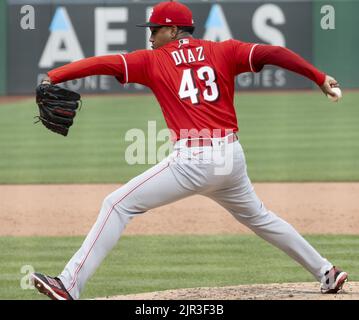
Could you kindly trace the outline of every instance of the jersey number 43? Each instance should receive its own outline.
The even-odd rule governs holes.
[[[218,87],[216,83],[216,78],[214,70],[208,66],[203,66],[197,70],[197,77],[201,80],[205,82],[206,89],[203,92],[203,98],[207,101],[212,102],[216,100],[219,96],[219,92]],[[180,88],[178,93],[180,98],[183,99],[190,98],[192,104],[199,104],[199,99],[198,97],[199,93],[199,89],[195,85],[192,69],[185,69],[183,72]]]

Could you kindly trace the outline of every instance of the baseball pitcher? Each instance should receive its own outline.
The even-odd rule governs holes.
[[[230,212],[235,218],[262,238],[283,251],[309,271],[320,284],[322,293],[335,293],[339,291],[348,277],[347,273],[340,270],[318,253],[293,227],[267,208],[258,197],[247,174],[245,157],[240,141],[234,104],[234,87],[236,75],[246,72],[260,72],[265,65],[275,65],[297,73],[314,81],[325,94],[336,95],[332,88],[339,85],[335,79],[318,70],[298,55],[283,47],[242,42],[237,40],[214,42],[193,38],[194,23],[190,9],[179,2],[162,2],[155,6],[148,22],[138,26],[150,28],[152,50],[140,50],[125,54],[91,57],[65,65],[50,71],[38,89],[37,97],[40,110],[40,119],[50,130],[66,135],[76,112],[80,96],[75,93],[62,93],[59,99],[56,84],[93,75],[112,75],[122,84],[138,83],[150,88],[157,99],[168,127],[171,132],[174,145],[173,151],[167,158],[107,196],[104,200],[97,219],[80,248],[56,278],[34,272],[32,276],[35,287],[50,298],[62,300],[79,299],[86,283],[119,239],[126,226],[131,219],[149,210],[195,194],[200,194],[211,198]],[[70,107],[61,108],[71,100]]]

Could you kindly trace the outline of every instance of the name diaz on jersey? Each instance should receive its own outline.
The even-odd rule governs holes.
[[[203,46],[198,46],[200,47],[197,47],[193,50],[189,48],[190,49],[179,49],[181,50],[171,52],[171,54],[174,60],[176,66],[177,66],[183,63],[191,63],[199,61],[204,61],[205,59],[204,53],[203,50]]]

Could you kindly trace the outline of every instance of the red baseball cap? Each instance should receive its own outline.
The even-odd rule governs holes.
[[[154,6],[152,13],[150,17],[149,22],[142,24],[136,25],[139,27],[147,27],[170,26],[193,26],[194,22],[192,18],[192,13],[190,9],[186,6],[178,2],[172,1],[165,1],[167,2],[162,2]]]

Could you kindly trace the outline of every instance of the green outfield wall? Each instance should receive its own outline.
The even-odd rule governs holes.
[[[350,0],[322,1],[317,0],[313,4],[313,26],[314,30],[313,45],[313,62],[317,67],[334,76],[340,83],[342,87],[355,88],[359,88],[359,69],[358,65],[359,53],[359,1]],[[335,15],[335,29],[323,29],[321,22],[324,16],[321,9],[328,5],[333,7]]]
[[[113,54],[149,48],[148,33],[145,29],[135,27],[136,23],[144,22],[156,0],[75,0],[0,0],[0,94],[16,95],[21,94],[32,94],[34,87],[48,70],[82,58],[97,55]],[[195,37],[209,40],[220,41],[233,38],[248,42],[285,46],[298,54],[326,73],[336,77],[343,88],[359,88],[359,66],[357,62],[359,55],[359,0],[275,0],[271,1],[235,0],[216,1],[183,0],[193,12],[196,26]],[[267,65],[261,73],[243,73],[235,79],[236,89],[247,90],[307,89],[317,87],[310,80],[279,67]],[[132,84],[120,87],[115,79],[104,76],[96,76],[65,83],[69,89],[84,93],[114,93],[129,92],[138,93],[149,92],[145,87]],[[30,31],[20,28],[21,10],[24,5],[32,5],[36,18],[36,27]],[[325,28],[325,24],[328,6],[332,12],[333,28]]]
[[[7,31],[6,33],[7,23],[7,17],[6,12],[7,6],[5,1],[1,0],[0,3],[0,95],[4,95],[6,91],[6,80],[7,78],[6,73],[7,75],[6,68],[6,37]]]

